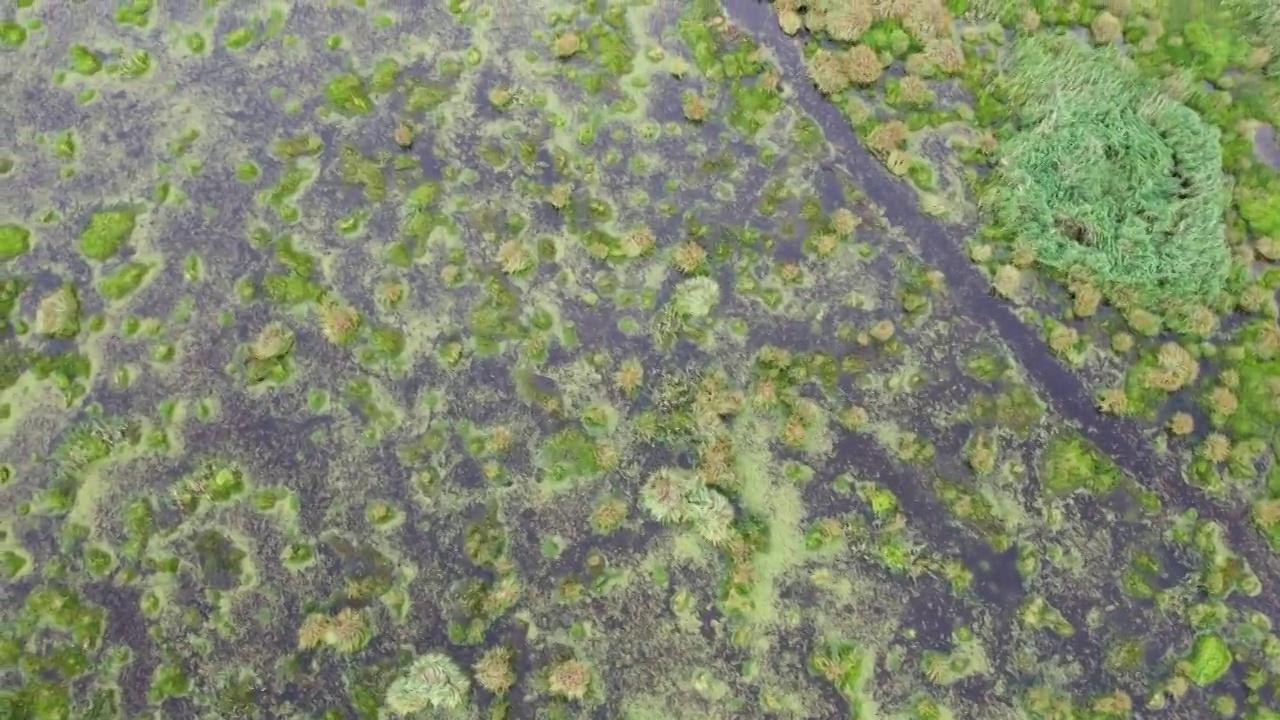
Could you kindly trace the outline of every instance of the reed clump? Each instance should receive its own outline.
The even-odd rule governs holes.
[[[1110,298],[1123,297],[1147,307],[1220,297],[1231,267],[1231,251],[1225,239],[1224,213],[1228,200],[1218,130],[1192,110],[1164,95],[1113,47],[1093,48],[1068,36],[1037,36],[1020,39],[1000,88],[1006,107],[1012,108],[1009,131],[998,151],[997,169],[983,199],[998,225],[1032,246],[1037,263],[1064,275],[1086,278]]]

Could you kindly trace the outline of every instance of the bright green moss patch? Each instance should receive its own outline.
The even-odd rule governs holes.
[[[27,31],[18,23],[11,19],[7,19],[0,23],[0,45],[12,49],[22,46],[27,41]]]
[[[10,223],[0,225],[0,262],[8,262],[30,251],[30,231],[19,225]]]
[[[172,664],[164,664],[155,669],[147,699],[151,702],[158,704],[170,698],[180,697],[188,694],[192,686],[189,677],[179,666]]]
[[[1018,108],[1010,136],[999,147],[999,169],[984,198],[997,223],[1033,245],[1037,262],[1059,273],[1083,273],[1110,294],[1132,294],[1141,304],[1215,298],[1222,292],[1230,265],[1230,252],[1224,240],[1226,196],[1218,129],[1206,124],[1194,111],[1162,95],[1157,88],[1137,74],[1135,67],[1110,47],[1093,49],[1071,38],[1038,36],[1020,41],[1010,71],[1001,87],[1008,107]]]
[[[1042,458],[1040,470],[1041,480],[1045,488],[1054,495],[1066,495],[1083,490],[1092,494],[1103,494],[1113,489],[1120,481],[1120,472],[1113,462],[1094,448],[1084,439],[1078,436],[1064,436],[1051,441]]]
[[[378,61],[371,75],[369,85],[372,93],[388,93],[394,88],[401,72],[401,66],[395,59],[385,58]]]
[[[115,556],[110,550],[100,546],[87,547],[84,553],[84,562],[86,570],[96,577],[106,577],[115,565]]]
[[[254,34],[252,30],[244,27],[230,31],[224,38],[224,44],[228,49],[235,50],[241,50],[248,46],[254,39]]]
[[[293,202],[306,186],[316,179],[317,171],[311,165],[300,162],[292,162],[287,166],[275,185],[259,194],[260,201],[273,208],[282,222],[289,224],[296,222],[300,219],[300,212]]]
[[[30,558],[24,553],[9,549],[0,551],[0,577],[6,580],[11,580],[21,575],[30,568]]]
[[[104,277],[98,281],[97,287],[100,294],[108,300],[120,300],[134,292],[146,279],[152,267],[150,264],[136,261],[130,261],[111,274]]]
[[[102,67],[102,63],[94,52],[88,48],[82,45],[75,45],[70,48],[69,53],[72,71],[82,75],[93,75],[99,72]]]
[[[146,27],[149,23],[151,11],[153,7],[153,0],[132,0],[116,11],[116,22],[121,25],[128,25],[140,28]]]
[[[96,212],[90,219],[88,224],[79,239],[79,249],[82,255],[88,259],[98,261],[105,261],[116,255],[119,251],[130,239],[135,228],[136,214],[132,209],[117,209]]]
[[[53,145],[53,151],[55,156],[60,160],[67,161],[74,160],[77,153],[77,143],[75,134],[71,130],[57,136]]]
[[[600,470],[594,443],[582,432],[572,429],[566,429],[548,439],[542,446],[538,453],[538,464],[543,471],[543,480],[552,485],[560,485],[574,482],[592,477]]]
[[[327,101],[332,108],[345,115],[364,115],[369,113],[373,106],[369,94],[368,86],[360,76],[352,73],[346,73],[338,76],[330,80],[325,87],[324,94]]]
[[[1213,684],[1227,674],[1232,664],[1232,653],[1226,642],[1216,635],[1202,635],[1196,639],[1186,665],[1187,678],[1197,685],[1203,687]]]
[[[288,307],[303,303],[317,300],[323,292],[321,288],[306,277],[291,273],[269,275],[262,280],[262,291],[266,298],[273,303]]]
[[[260,175],[260,170],[257,164],[249,160],[245,160],[238,165],[236,169],[236,176],[239,181],[249,183],[256,181]]]
[[[1246,174],[1236,188],[1236,204],[1242,217],[1253,231],[1259,236],[1280,237],[1280,175],[1265,169],[1257,169]]]

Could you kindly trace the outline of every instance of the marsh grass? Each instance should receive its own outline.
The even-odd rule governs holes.
[[[1001,226],[1015,229],[1034,249],[1037,262],[1057,272],[1081,270],[1109,294],[1132,293],[1140,304],[1218,297],[1226,283],[1231,257],[1224,236],[1223,212],[1227,201],[1217,129],[1207,125],[1191,110],[1163,96],[1138,75],[1136,69],[1111,48],[1092,49],[1068,37],[1034,37],[1019,42],[1002,86],[1009,106],[1019,108],[1009,135],[999,149],[999,167],[983,199]]]

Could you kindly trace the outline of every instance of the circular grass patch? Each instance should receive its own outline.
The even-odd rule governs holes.
[[[1038,36],[1020,41],[1002,85],[1007,107],[1014,109],[1012,134],[1000,144],[998,166],[983,202],[999,225],[1032,245],[1039,263],[1059,273],[1083,274],[1111,296],[1131,298],[1143,305],[1210,300],[1222,293],[1231,265],[1231,252],[1225,240],[1224,212],[1228,202],[1218,131],[1189,108],[1165,96],[1141,78],[1125,58],[1112,48],[1093,49],[1068,36]]]

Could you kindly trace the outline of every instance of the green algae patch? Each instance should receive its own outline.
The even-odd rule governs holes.
[[[183,697],[190,693],[192,684],[190,678],[184,670],[175,664],[164,664],[157,667],[152,676],[150,688],[147,695],[148,701],[154,704],[159,704],[169,699]]]
[[[371,74],[369,84],[371,92],[381,94],[389,93],[393,90],[402,72],[402,67],[397,61],[391,58],[384,58],[377,62]]]
[[[1044,487],[1053,495],[1067,495],[1080,491],[1095,494],[1104,494],[1115,488],[1121,480],[1120,471],[1111,460],[1101,453],[1083,438],[1078,436],[1062,436],[1052,440],[1045,450],[1040,470]]]
[[[88,76],[97,74],[102,68],[102,62],[94,52],[84,45],[73,45],[69,51],[71,70],[78,74]]]
[[[188,52],[192,54],[200,54],[204,52],[207,46],[207,41],[204,35],[198,32],[191,32],[183,37],[181,42]]]
[[[115,256],[131,238],[136,226],[136,212],[131,209],[123,208],[119,209],[99,211],[92,216],[79,239],[78,246],[81,253],[87,259],[103,262]]]
[[[0,577],[11,581],[31,572],[32,566],[31,557],[24,550],[7,548],[0,551]]]
[[[130,26],[138,28],[146,28],[150,23],[153,0],[132,0],[116,11],[115,19],[117,24]]]
[[[1187,678],[1196,685],[1203,687],[1211,685],[1226,675],[1232,666],[1232,653],[1226,642],[1216,635],[1202,635],[1196,639],[1186,665]]]
[[[153,67],[153,60],[151,54],[144,50],[137,50],[109,68],[121,79],[137,79],[146,76]]]
[[[131,261],[126,263],[114,272],[100,279],[97,284],[98,291],[106,300],[117,301],[123,299],[138,289],[144,282],[152,269],[152,264],[136,261]]]
[[[363,78],[353,73],[346,73],[333,78],[325,85],[324,96],[330,107],[344,115],[351,116],[368,114],[374,107],[369,95],[369,87]]]
[[[1165,96],[1113,48],[1093,49],[1071,38],[1037,36],[1019,41],[1007,80],[1000,85],[1009,107],[1019,107],[1011,134],[999,147],[997,171],[983,199],[998,224],[1032,245],[1036,262],[1061,275],[1082,273],[1111,296],[1131,296],[1143,305],[1218,298],[1225,286],[1232,256],[1225,240],[1224,214],[1228,201],[1218,129],[1206,123],[1195,111]]]
[[[242,27],[231,31],[225,36],[223,41],[225,46],[231,50],[242,50],[252,43],[255,37],[254,33],[251,29]]]
[[[236,168],[235,173],[237,180],[246,184],[255,182],[260,176],[261,172],[259,166],[251,160],[245,160],[238,164]]]
[[[12,223],[0,224],[0,262],[8,262],[21,256],[30,251],[30,231],[25,227]]]
[[[28,36],[26,29],[13,19],[7,19],[0,23],[0,45],[8,49],[14,49],[20,47],[25,44]]]

